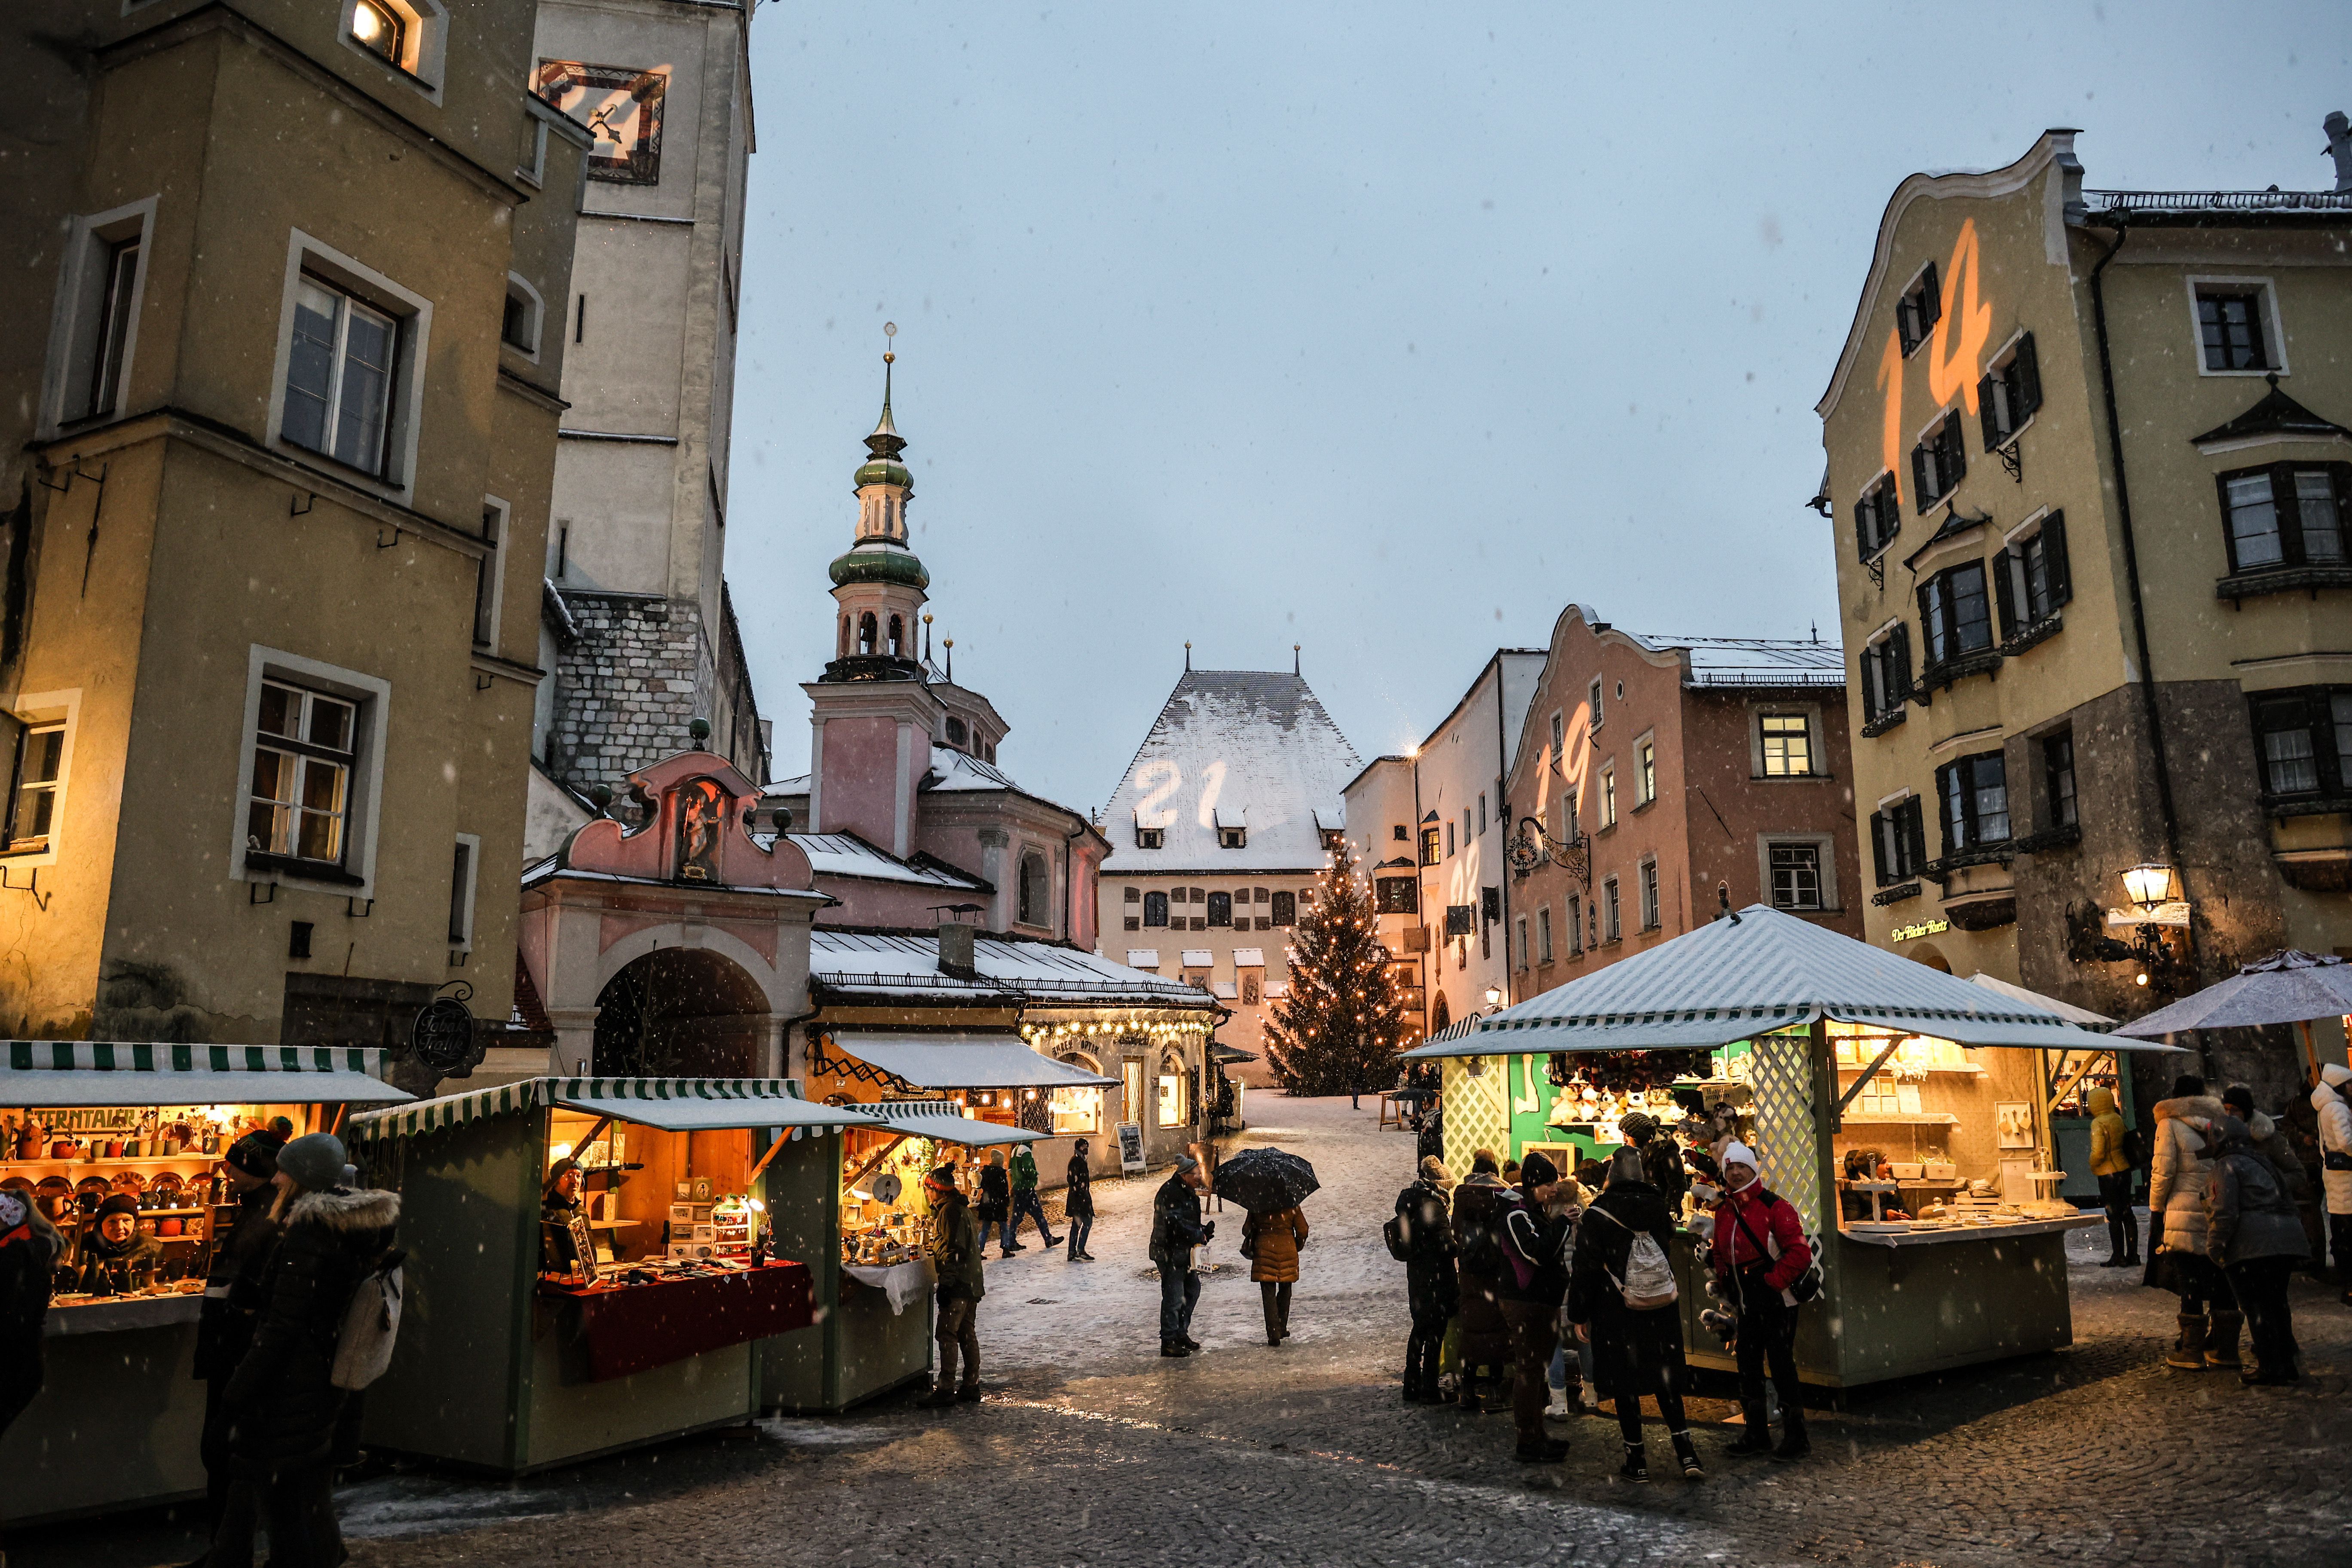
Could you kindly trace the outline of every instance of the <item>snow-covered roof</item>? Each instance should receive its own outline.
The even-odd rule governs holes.
[[[525,867],[520,883],[526,889],[555,879],[660,887],[689,886],[702,888],[715,893],[830,901],[827,895],[812,890],[786,888],[698,883],[683,884],[662,879],[562,866],[561,853],[547,856]],[[772,840],[772,836],[754,836],[754,842],[764,847]]]
[[[900,859],[851,834],[794,834],[785,836],[807,855],[814,873],[936,887],[961,890],[987,890],[988,883],[935,863],[922,864]]]
[[[762,786],[761,794],[765,796],[805,795],[810,793],[812,775],[806,773],[790,778],[772,782]]]
[[[928,933],[858,931],[817,927],[811,931],[811,982],[835,994],[873,996],[1008,994],[1043,1005],[1130,1004],[1166,1006],[1203,1006],[1211,1000],[1201,989],[1118,964],[1108,958],[1053,943],[982,935],[974,941],[974,980],[940,973],[937,937]]]
[[[2283,191],[2274,188],[2265,191],[2134,192],[2113,190],[2084,190],[2084,206],[2094,213],[2142,215],[2238,213],[2250,214],[2318,212],[2323,213],[2352,212],[2352,192]]]
[[[1016,790],[1020,787],[997,766],[948,746],[933,744],[930,754],[929,775],[922,787],[929,791]]]
[[[1127,963],[1129,967],[1144,970],[1157,970],[1161,963],[1159,950],[1150,948],[1127,950]]]
[[[1688,656],[1687,684],[1699,687],[1779,686],[1842,686],[1844,679],[1843,643],[1801,639],[1673,636],[1630,634],[1656,652],[1682,650]]]
[[[1103,874],[1259,872],[1320,869],[1327,858],[1317,828],[1343,826],[1342,789],[1360,766],[1355,753],[1302,677],[1265,671],[1186,671],[1172,691],[1106,809],[1103,827],[1113,847]],[[1222,847],[1218,823],[1246,827],[1243,847]],[[1136,844],[1138,826],[1163,830],[1162,847],[1146,850]]]
[[[1236,947],[1233,953],[1234,963],[1237,968],[1253,967],[1261,967],[1265,966],[1264,949],[1255,947]]]
[[[1215,957],[1213,951],[1209,949],[1191,950],[1181,950],[1181,959],[1184,966],[1197,968],[1209,967],[1214,964]]]

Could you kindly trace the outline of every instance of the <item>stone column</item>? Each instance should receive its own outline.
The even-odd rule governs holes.
[[[548,1014],[557,1037],[551,1056],[555,1073],[559,1076],[584,1076],[592,1073],[595,1022],[602,1009],[593,1005],[583,1008],[548,1008]]]

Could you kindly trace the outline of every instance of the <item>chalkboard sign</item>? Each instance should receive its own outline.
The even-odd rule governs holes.
[[[1142,1131],[1139,1122],[1120,1122],[1116,1127],[1118,1144],[1122,1174],[1143,1172],[1146,1168]]]

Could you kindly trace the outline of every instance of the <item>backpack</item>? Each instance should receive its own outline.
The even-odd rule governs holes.
[[[1410,1239],[1403,1214],[1393,1215],[1384,1225],[1382,1232],[1385,1244],[1391,1258],[1400,1261],[1412,1261],[1415,1255],[1413,1245]]]
[[[2145,1139],[2138,1128],[2127,1128],[2121,1138],[2121,1152],[2129,1168],[2140,1168],[2147,1165],[2148,1158]]]
[[[391,1361],[400,1321],[404,1283],[401,1264],[404,1254],[396,1251],[387,1255],[376,1268],[361,1279],[345,1311],[331,1367],[331,1383],[336,1388],[352,1392],[364,1389],[383,1375]]]
[[[1492,1226],[1480,1222],[1468,1227],[1460,1253],[1461,1266],[1475,1275],[1489,1278],[1498,1278],[1504,1274],[1507,1266],[1507,1257]]]
[[[1633,1229],[1604,1208],[1596,1205],[1586,1210],[1588,1215],[1596,1215],[1630,1232],[1632,1237],[1623,1278],[1610,1274],[1629,1310],[1646,1311],[1672,1306],[1678,1300],[1679,1289],[1670,1261],[1650,1232]]]

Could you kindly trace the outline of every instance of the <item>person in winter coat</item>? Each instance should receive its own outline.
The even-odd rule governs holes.
[[[1250,1212],[1244,1225],[1251,1257],[1251,1279],[1260,1286],[1268,1346],[1278,1347],[1290,1334],[1287,1323],[1293,1287],[1299,1278],[1299,1252],[1308,1237],[1309,1228],[1302,1212],[1296,1207],[1270,1213]]]
[[[1762,1184],[1756,1154],[1736,1140],[1722,1148],[1718,1161],[1727,1188],[1717,1209],[1710,1258],[1725,1300],[1736,1304],[1738,1324],[1735,1347],[1745,1422],[1742,1436],[1728,1449],[1737,1456],[1773,1453],[1777,1458],[1794,1459],[1811,1452],[1793,1347],[1801,1308],[1789,1289],[1811,1267],[1811,1255],[1796,1209]],[[1777,1449],[1771,1445],[1764,1395],[1764,1373],[1769,1362],[1784,1423],[1782,1439]]]
[[[992,1225],[997,1228],[1001,1258],[1025,1249],[1014,1240],[1011,1220],[1011,1187],[1003,1148],[991,1150],[987,1163],[981,1167],[978,1173],[979,1198],[973,1206],[978,1222],[978,1237],[983,1248],[987,1243]]]
[[[1664,1195],[1649,1179],[1648,1164],[1638,1149],[1628,1146],[1612,1154],[1603,1192],[1585,1210],[1572,1259],[1566,1313],[1579,1338],[1590,1343],[1601,1368],[1600,1383],[1613,1391],[1625,1456],[1620,1476],[1631,1481],[1648,1479],[1641,1421],[1641,1400],[1644,1394],[1655,1395],[1681,1469],[1687,1479],[1703,1479],[1704,1471],[1688,1428],[1683,1398],[1684,1349],[1678,1304],[1635,1309],[1625,1300],[1630,1262],[1637,1237],[1654,1242],[1659,1261],[1670,1260],[1674,1219]]]
[[[1150,1255],[1159,1272],[1161,1288],[1160,1327],[1162,1357],[1187,1357],[1202,1347],[1189,1335],[1189,1327],[1200,1293],[1199,1275],[1192,1268],[1192,1250],[1214,1237],[1214,1221],[1202,1222],[1200,1192],[1208,1179],[1198,1160],[1190,1155],[1179,1156],[1174,1170],[1155,1194]]]
[[[283,1230],[265,1268],[251,1343],[223,1394],[229,1423],[228,1447],[240,1480],[251,1486],[269,1531],[271,1568],[331,1568],[345,1559],[331,1492],[336,1436],[350,1396],[331,1382],[334,1360],[350,1304],[365,1279],[399,1260],[392,1247],[401,1205],[397,1194],[345,1186],[346,1155],[340,1139],[315,1132],[293,1140],[278,1152],[272,1218]],[[215,1553],[206,1559],[213,1568],[243,1568]]]
[[[0,1433],[4,1433],[37,1394],[43,1384],[45,1321],[63,1239],[26,1191],[0,1188]]]
[[[2321,1069],[2321,1082],[2313,1089],[2308,1100],[2316,1114],[2323,1168],[2321,1178],[2335,1284],[2352,1287],[2352,1100],[2347,1100],[2347,1090],[2352,1090],[2352,1070],[2332,1063]],[[2352,1288],[2346,1289],[2342,1299],[2352,1305]]]
[[[2207,1243],[2206,1179],[2210,1173],[2203,1126],[2227,1112],[2220,1100],[2208,1094],[2202,1078],[2183,1074],[2175,1080],[2172,1095],[2156,1105],[2149,1195],[2150,1247],[2145,1282],[2179,1295],[2178,1337],[2166,1357],[2167,1364],[2179,1370],[2199,1370],[2208,1365],[2236,1367],[2242,1319],[2226,1274],[2209,1259]]]
[[[2289,1201],[2299,1202],[2307,1193],[2310,1182],[2282,1123],[2256,1109],[2251,1089],[2243,1085],[2232,1085],[2221,1097],[2227,1112],[2246,1125],[2253,1152],[2271,1164]]]
[[[1564,1215],[1547,1212],[1560,1179],[1558,1169],[1545,1153],[1531,1151],[1522,1163],[1519,1188],[1504,1190],[1502,1248],[1506,1266],[1498,1279],[1501,1311],[1507,1329],[1514,1379],[1512,1406],[1517,1440],[1514,1457],[1522,1463],[1553,1462],[1565,1455],[1569,1445],[1548,1436],[1543,1425],[1548,1396],[1546,1373],[1559,1340],[1559,1316],[1567,1288],[1571,1224]]]
[[[278,1194],[274,1183],[280,1141],[266,1131],[254,1131],[238,1138],[225,1153],[221,1172],[236,1210],[232,1230],[215,1247],[206,1280],[196,1335],[194,1376],[206,1384],[206,1404],[199,1452],[207,1474],[208,1520],[216,1536],[221,1534],[235,1473],[228,1448],[227,1386],[251,1345],[257,1312],[265,1303],[262,1284],[266,1267],[281,1232],[270,1214]],[[252,1524],[249,1519],[227,1531],[231,1536],[249,1539]],[[251,1490],[240,1494],[250,1509]]]
[[[1418,1179],[1399,1193],[1394,1211],[1401,1220],[1409,1253],[1406,1262],[1411,1329],[1407,1348],[1403,1398],[1405,1403],[1434,1403],[1439,1397],[1439,1363],[1447,1325],[1459,1309],[1460,1292],[1447,1195],[1454,1181],[1441,1160],[1427,1155],[1420,1161]]]
[[[2296,1208],[2270,1160],[2256,1152],[2249,1128],[2234,1115],[2214,1118],[2207,1126],[2210,1168],[2206,1184],[2208,1258],[2227,1271],[2235,1296],[2249,1322],[2257,1367],[2242,1379],[2255,1384],[2291,1384],[2300,1380],[2287,1289],[2294,1267],[2310,1255]]]
[[[2111,1256],[2101,1267],[2124,1267],[2139,1263],[2137,1222],[2132,1201],[2132,1164],[2127,1149],[2127,1130],[2112,1089],[2095,1087],[2088,1098],[2092,1113],[2090,1166],[2098,1184],[2110,1237]]]
[[[953,1166],[941,1163],[925,1176],[924,1188],[929,1209],[925,1239],[937,1278],[935,1337],[938,1344],[938,1372],[934,1388],[917,1404],[924,1408],[941,1408],[955,1403],[980,1403],[979,1366],[980,1350],[976,1326],[977,1307],[985,1295],[982,1236],[973,1217],[972,1206],[957,1188]]]
[[[1091,1189],[1091,1172],[1088,1140],[1078,1138],[1066,1170],[1065,1201],[1067,1260],[1095,1260],[1087,1248],[1095,1213]]]
[[[1016,1236],[1024,1216],[1034,1218],[1045,1247],[1049,1249],[1062,1245],[1062,1240],[1051,1235],[1038,1190],[1039,1174],[1033,1153],[1024,1143],[1014,1150],[1011,1163],[1011,1231],[1007,1237]]]
[[[1622,1119],[1619,1125],[1627,1144],[1635,1149],[1644,1168],[1646,1181],[1657,1190],[1671,1214],[1678,1215],[1689,1183],[1687,1169],[1673,1131],[1663,1127],[1646,1113],[1635,1111]]]
[[[1508,1191],[1500,1179],[1498,1161],[1491,1151],[1475,1150],[1470,1175],[1455,1188],[1453,1199],[1452,1233],[1456,1260],[1461,1372],[1457,1397],[1463,1407],[1484,1412],[1495,1386],[1500,1383],[1509,1353],[1509,1331],[1501,1309],[1501,1276],[1507,1269],[1499,1246]]]

